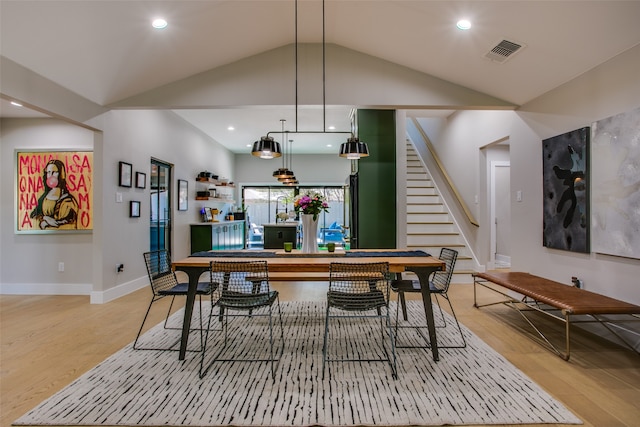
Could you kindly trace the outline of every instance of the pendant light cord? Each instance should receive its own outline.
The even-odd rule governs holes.
[[[295,127],[296,133],[298,130],[298,0],[295,0],[295,61]]]
[[[323,131],[326,131],[326,67],[325,40],[325,0],[322,0],[322,56],[323,72],[322,76],[323,90]]]

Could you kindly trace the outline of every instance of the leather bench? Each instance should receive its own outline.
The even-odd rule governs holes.
[[[588,291],[523,272],[512,272],[491,271],[480,273],[474,273],[474,307],[479,308],[499,304],[503,304],[517,310],[534,329],[546,345],[566,361],[570,359],[570,325],[578,323],[600,323],[633,350],[637,352],[630,343],[608,324],[630,320],[628,318],[621,320],[601,316],[608,315],[632,315],[631,320],[640,320],[640,306]],[[553,315],[554,318],[565,322],[565,351],[561,351],[548,340],[541,330],[534,325],[532,317],[527,317],[526,313],[534,311],[550,315],[554,310],[560,311],[561,316]],[[477,299],[477,286],[481,286],[502,295],[505,299],[500,301],[479,305]],[[520,299],[490,285],[494,284],[522,295]],[[582,316],[582,320],[575,320],[570,316]]]

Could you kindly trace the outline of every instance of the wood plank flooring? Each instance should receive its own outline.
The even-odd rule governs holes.
[[[0,296],[0,426],[10,426],[11,422],[133,340],[150,298],[150,290],[146,288],[107,304],[91,305],[87,296]],[[565,362],[529,338],[522,332],[526,326],[516,313],[503,307],[473,308],[473,285],[454,285],[449,293],[460,321],[570,409],[589,426],[640,426],[640,355],[585,332],[573,334],[571,362]],[[273,284],[281,293],[281,300],[321,300],[325,298],[326,284],[313,282],[282,282]],[[151,327],[163,319],[169,300],[155,304],[147,325]],[[549,323],[549,328],[562,332],[561,324]]]

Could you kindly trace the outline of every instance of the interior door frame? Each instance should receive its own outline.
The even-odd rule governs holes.
[[[150,192],[149,197],[150,203],[149,208],[150,228],[149,226],[150,240],[149,244],[150,250],[159,249],[167,249],[170,254],[172,250],[173,210],[173,178],[172,180],[174,166],[172,163],[152,157],[150,161],[150,177],[149,181],[150,185]],[[166,190],[166,210],[167,218],[165,226],[163,227],[164,233],[164,243],[163,247],[154,248],[151,236],[152,228],[154,224],[152,210],[154,194],[153,179],[154,176],[152,172],[154,164],[167,169],[168,171]],[[158,200],[157,206],[160,210],[160,193],[155,193]]]
[[[496,220],[496,169],[500,167],[510,167],[510,161],[491,161],[490,164],[490,248],[489,269],[494,269],[496,264],[497,233]]]

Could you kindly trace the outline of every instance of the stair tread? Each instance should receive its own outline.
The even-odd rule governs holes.
[[[448,227],[455,226],[455,222],[449,219],[441,221],[428,220],[436,218],[425,215],[451,215],[443,202],[439,193],[433,182],[432,178],[422,161],[419,154],[411,142],[407,139],[406,146],[406,187],[413,192],[432,192],[436,194],[406,194],[406,205],[414,210],[420,206],[424,206],[426,210],[407,212],[407,226],[444,226]],[[423,249],[429,252],[435,252],[444,247],[455,248],[461,251],[468,246],[464,243],[445,243],[436,243],[416,244],[406,245],[410,249]],[[406,236],[414,240],[429,239],[429,237],[450,236],[454,239],[462,234],[459,230],[452,232],[431,232],[427,231],[411,232],[407,231]],[[453,272],[460,280],[464,280],[464,276],[474,274],[474,270],[456,268]],[[474,262],[474,257],[461,253],[458,257],[458,261]],[[428,221],[410,220],[417,215],[420,215]],[[438,240],[447,240],[440,237]]]

